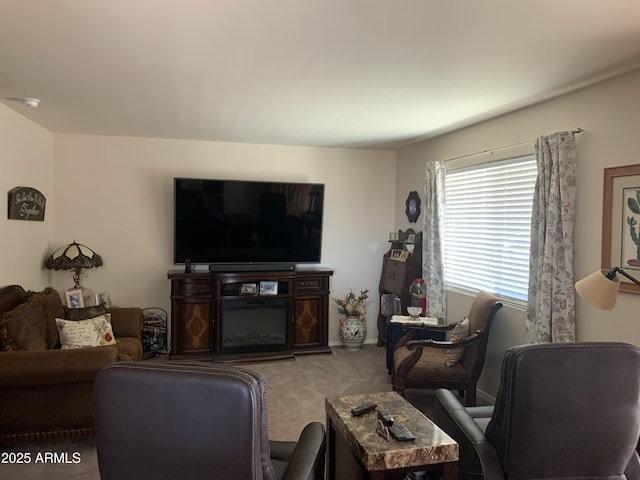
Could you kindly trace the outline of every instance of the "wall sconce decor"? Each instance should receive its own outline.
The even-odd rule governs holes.
[[[416,222],[420,215],[420,198],[416,190],[409,193],[406,202],[406,214],[409,222],[414,223]]]

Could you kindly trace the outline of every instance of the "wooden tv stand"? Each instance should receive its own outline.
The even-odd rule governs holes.
[[[290,358],[295,355],[317,353],[331,353],[328,344],[328,322],[329,280],[333,273],[330,269],[317,267],[303,270],[264,272],[203,272],[185,273],[181,270],[170,270],[167,275],[171,283],[171,343],[170,358],[175,359],[212,359],[221,362],[251,362],[259,360]],[[251,299],[257,303],[277,303],[286,317],[286,331],[283,344],[273,351],[247,351],[231,352],[221,344],[223,316],[230,306],[236,311],[242,312],[243,302],[251,303]],[[276,286],[277,292],[260,292],[261,282],[271,282],[263,286]],[[255,285],[254,293],[251,285]]]

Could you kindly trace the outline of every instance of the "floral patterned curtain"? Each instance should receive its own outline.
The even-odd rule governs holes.
[[[445,191],[445,164],[441,161],[427,162],[426,169],[425,194],[425,209],[423,231],[423,275],[427,289],[427,316],[434,317],[446,317],[446,290],[444,280],[444,275],[442,237],[444,230]]]
[[[539,137],[535,143],[535,150],[538,172],[534,196],[531,223],[530,261],[526,330],[526,343],[559,342],[575,342],[575,302],[573,268],[573,246],[575,214],[576,180],[575,172],[576,166],[575,135],[571,132],[559,132],[547,136]]]

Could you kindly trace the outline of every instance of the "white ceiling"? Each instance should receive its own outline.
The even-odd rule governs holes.
[[[551,97],[640,66],[640,0],[100,0],[0,0],[0,101],[53,132],[314,146],[395,147],[465,126]],[[14,100],[20,97],[38,97],[41,101],[39,108],[29,108]]]

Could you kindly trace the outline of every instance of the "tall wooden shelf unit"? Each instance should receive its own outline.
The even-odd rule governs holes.
[[[331,269],[319,268],[278,272],[199,272],[187,273],[177,270],[168,271],[168,277],[171,283],[171,358],[211,358],[215,361],[244,362],[291,357],[295,355],[318,353],[331,353],[328,344],[328,324],[329,280],[333,273]],[[221,344],[222,332],[222,316],[225,311],[224,306],[237,302],[241,310],[242,303],[253,299],[279,299],[286,310],[286,345],[277,352],[255,352],[227,353]],[[244,284],[260,285],[260,282],[274,282],[277,286],[277,295],[243,294],[240,287]]]
[[[398,240],[390,241],[390,248],[383,258],[382,271],[379,286],[379,294],[394,294],[400,298],[402,314],[406,315],[411,298],[409,292],[409,288],[414,279],[422,276],[422,232],[415,233],[413,229],[407,229],[406,231],[398,230]],[[378,346],[385,345],[387,341],[387,317],[380,312],[377,323],[378,331]],[[405,252],[404,260],[394,257],[394,252],[398,251]],[[413,235],[413,242],[407,242],[408,235]],[[408,245],[414,245],[411,250]]]

